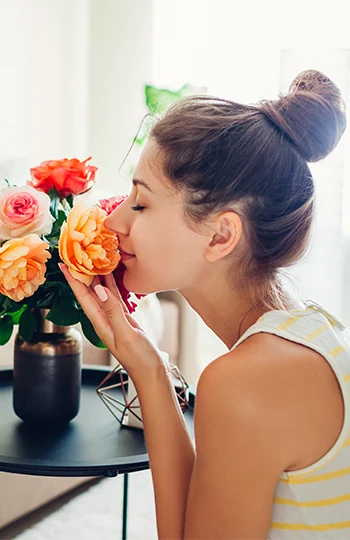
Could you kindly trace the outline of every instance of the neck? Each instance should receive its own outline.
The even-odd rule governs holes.
[[[228,284],[221,284],[220,289],[216,284],[211,286],[201,284],[198,288],[193,288],[190,290],[179,291],[193,309],[197,312],[204,322],[225,344],[230,350],[240,337],[267,311],[274,309],[281,309],[281,307],[273,306],[267,307],[263,304],[261,295],[257,294],[251,301],[246,293],[232,289]],[[284,309],[297,309],[304,306],[297,300],[286,296]]]

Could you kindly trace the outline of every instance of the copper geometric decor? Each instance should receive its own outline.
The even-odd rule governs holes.
[[[134,384],[120,364],[118,364],[103,380],[99,385],[96,390],[102,401],[121,425],[136,428],[143,429],[142,415],[138,398]],[[180,407],[184,414],[189,405],[189,386],[187,382],[177,366],[169,364],[171,375],[171,379],[177,395]]]

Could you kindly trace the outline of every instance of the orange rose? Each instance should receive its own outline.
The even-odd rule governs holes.
[[[4,243],[0,249],[0,293],[19,303],[24,298],[32,296],[39,286],[45,282],[46,264],[51,255],[48,251],[49,245],[36,234],[31,234],[21,238],[12,239]]]
[[[73,208],[68,215],[67,221],[62,226],[59,242],[59,253],[61,258],[68,267],[71,273],[75,278],[89,286],[93,280],[94,275],[105,275],[111,273],[116,267],[120,259],[117,236],[106,229],[104,223],[107,213],[97,206],[87,209],[83,203],[78,203]]]
[[[75,158],[71,159],[53,160],[42,162],[39,166],[30,169],[32,179],[28,181],[28,184],[35,188],[48,194],[50,190],[54,187],[62,199],[72,194],[77,195],[82,193],[91,188],[94,182],[97,167],[87,164],[91,157],[82,162]]]

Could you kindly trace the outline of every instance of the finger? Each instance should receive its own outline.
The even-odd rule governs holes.
[[[113,274],[104,275],[105,279],[105,284],[112,293],[116,295],[123,307],[123,309],[127,319],[133,327],[145,332],[143,328],[137,320],[130,314],[129,310],[124,301],[114,278]]]
[[[75,296],[87,317],[93,322],[92,318],[94,314],[96,320],[96,311],[99,317],[103,317],[105,324],[109,324],[106,316],[104,310],[102,310],[96,298],[96,296],[92,290],[71,275],[67,266],[59,262],[59,267],[64,275]]]
[[[100,280],[99,276],[94,276],[93,280],[90,286],[90,289],[94,290],[94,287],[99,284],[101,284],[101,280]]]
[[[109,274],[104,276],[104,283],[107,288],[114,294],[116,295],[123,308],[125,313],[129,313],[129,311],[122,297],[119,289],[117,285],[114,277],[112,273]]]
[[[128,341],[134,337],[133,331],[133,328],[138,328],[136,321],[131,321],[124,309],[122,304],[117,296],[108,288],[98,284],[94,289],[97,296],[112,328],[115,338],[116,343]]]

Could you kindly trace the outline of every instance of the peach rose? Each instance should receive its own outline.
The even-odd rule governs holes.
[[[82,193],[91,188],[94,183],[97,167],[87,164],[91,157],[82,162],[75,158],[71,159],[51,160],[43,162],[38,166],[30,169],[31,175],[31,179],[28,184],[37,189],[48,193],[54,187],[62,199],[72,194],[77,195]]]
[[[0,247],[0,293],[8,297],[17,302],[33,295],[40,285],[45,282],[46,264],[51,255],[48,251],[49,245],[36,234],[31,234],[21,238],[13,239],[6,242]]]
[[[75,278],[89,286],[93,280],[94,275],[105,275],[111,273],[116,267],[120,259],[117,236],[106,229],[104,223],[107,213],[97,206],[87,209],[83,203],[77,203],[69,213],[67,220],[62,227],[59,242],[59,253],[62,260],[68,267],[71,273]]]
[[[49,234],[51,230],[54,219],[50,212],[50,197],[45,193],[38,191],[32,187],[28,186],[10,187],[0,191],[0,239],[5,239],[16,238],[33,233],[40,235]]]

